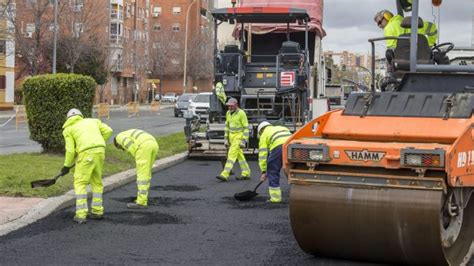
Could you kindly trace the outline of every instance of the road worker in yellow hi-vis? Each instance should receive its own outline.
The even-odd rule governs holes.
[[[216,178],[222,181],[227,181],[233,166],[236,161],[238,161],[241,169],[241,176],[237,177],[237,180],[246,180],[250,179],[251,172],[244,155],[242,149],[246,147],[249,139],[249,133],[247,116],[243,110],[238,107],[237,100],[234,98],[230,98],[227,103],[228,109],[229,109],[226,114],[225,130],[224,143],[226,147],[229,147],[227,158],[223,171]]]
[[[102,180],[102,170],[104,162],[106,142],[112,134],[112,129],[98,119],[84,118],[81,112],[77,109],[71,109],[67,114],[67,119],[63,126],[63,134],[65,141],[65,159],[64,166],[61,171],[63,175],[68,173],[70,169],[74,164],[75,155],[77,154],[74,176],[74,187],[76,199],[76,211],[74,221],[80,224],[85,223],[88,216],[87,192],[86,188],[89,183],[92,191],[91,213],[88,217],[92,219],[102,219],[104,211],[102,200],[103,187]]]
[[[268,178],[269,182],[269,188],[270,202],[275,203],[280,203],[282,200],[280,184],[280,173],[282,166],[282,146],[292,134],[288,128],[281,126],[272,126],[268,121],[262,121],[257,128],[259,139],[259,165],[261,172],[260,180],[263,181]]]
[[[120,149],[125,150],[135,158],[137,175],[137,197],[135,202],[129,203],[126,206],[131,209],[143,209],[148,207],[148,193],[152,176],[152,168],[159,149],[156,139],[151,135],[142,130],[136,129],[129,129],[131,130],[124,131],[118,134],[114,139],[114,146]]]

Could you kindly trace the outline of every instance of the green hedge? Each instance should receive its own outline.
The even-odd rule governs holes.
[[[86,76],[74,74],[51,74],[31,77],[26,79],[23,84],[24,101],[26,109],[31,139],[41,144],[44,152],[53,153],[59,153],[64,151],[64,142],[62,134],[62,126],[66,119],[67,112],[72,108],[78,108],[83,113],[84,117],[91,117],[96,84],[94,79]]]

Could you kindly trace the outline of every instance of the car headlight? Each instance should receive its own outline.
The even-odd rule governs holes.
[[[401,162],[400,161],[401,165],[405,166],[424,167],[428,167],[439,168],[444,167],[444,163],[445,151],[441,149],[430,150],[416,149],[402,149],[400,158]]]
[[[319,162],[328,161],[330,160],[329,155],[329,150],[327,145],[323,144],[312,145],[294,144],[290,144],[288,147],[288,157],[290,161],[300,161],[309,162],[314,161]]]

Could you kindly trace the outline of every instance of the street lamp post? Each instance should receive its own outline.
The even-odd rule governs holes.
[[[185,38],[184,57],[184,61],[183,80],[183,92],[186,92],[187,78],[187,55],[188,37],[188,33],[189,16],[192,5],[194,5],[197,1],[198,0],[193,0],[193,2],[188,6],[186,15],[185,26]]]
[[[54,24],[53,43],[53,53],[52,72],[54,74],[56,74],[56,64],[57,58],[56,60],[57,52],[57,23],[58,4],[58,0],[54,0]]]

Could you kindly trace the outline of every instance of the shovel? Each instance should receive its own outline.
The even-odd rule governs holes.
[[[234,194],[234,198],[239,201],[248,201],[252,199],[253,198],[259,194],[256,191],[258,188],[264,181],[260,181],[257,185],[253,191],[248,190],[246,191]]]
[[[31,183],[31,188],[48,187],[54,185],[58,179],[62,176],[63,176],[60,172],[59,174],[52,178],[53,179],[48,179],[33,181]],[[70,167],[74,167],[74,165]]]

